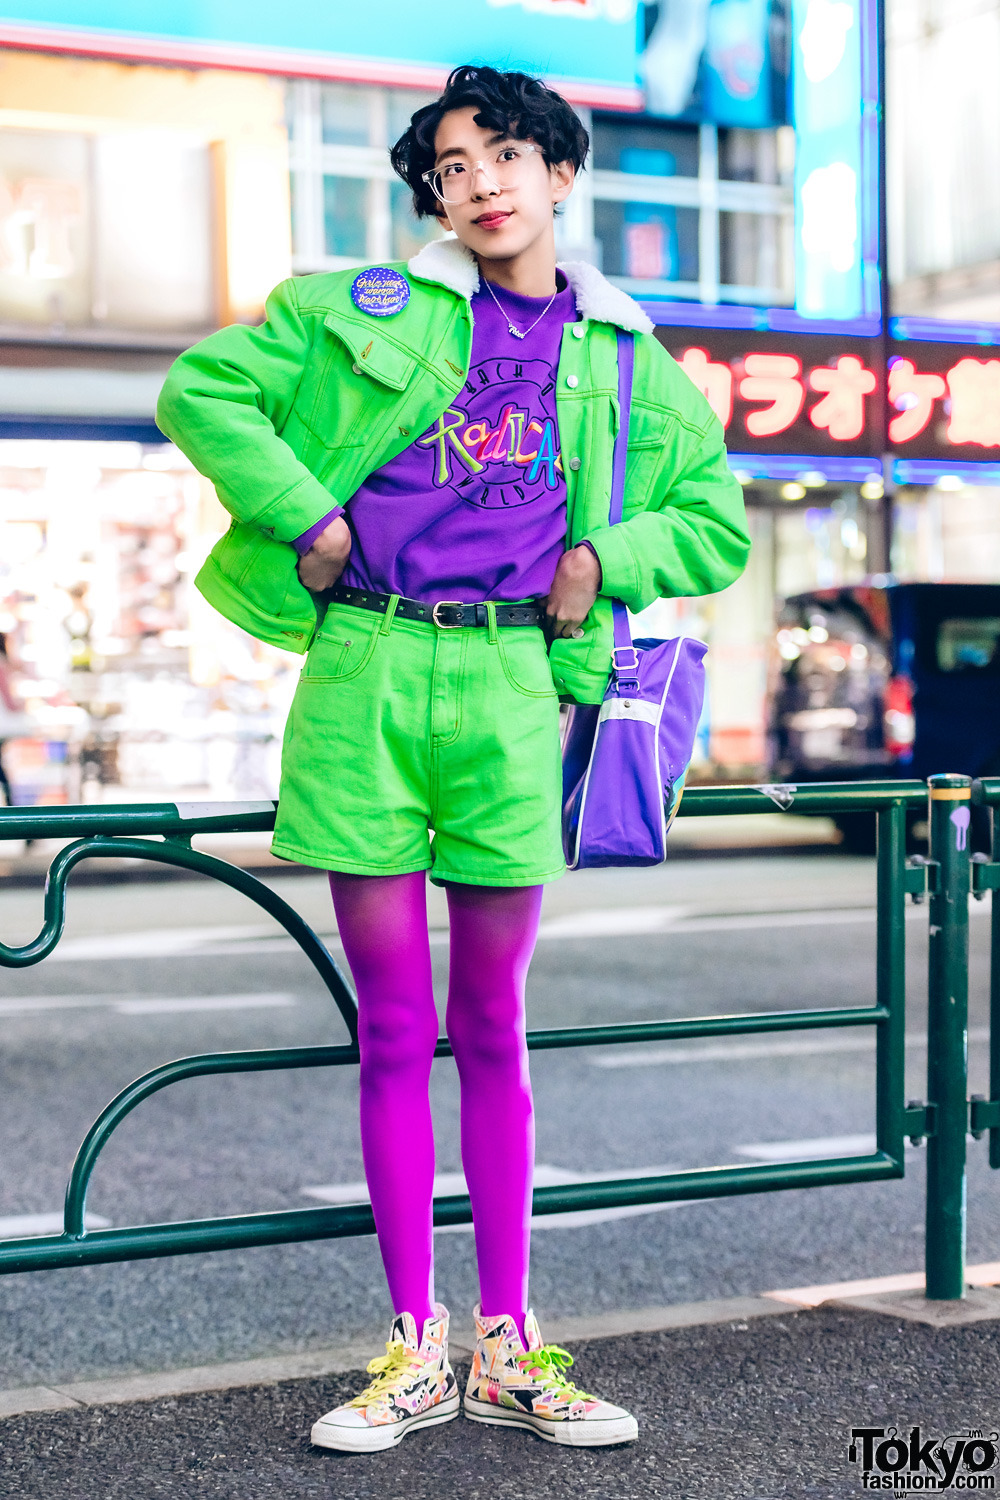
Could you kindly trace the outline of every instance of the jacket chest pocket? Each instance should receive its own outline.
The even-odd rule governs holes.
[[[640,401],[634,401],[631,409],[627,453],[627,474],[622,519],[643,511],[648,505],[656,476],[662,464],[664,448],[667,441],[666,424],[663,412]]]
[[[329,355],[314,395],[306,398],[303,419],[312,432],[329,446],[348,447],[368,445],[383,418],[396,406],[408,387],[416,369],[416,359],[370,324],[356,325],[340,316],[330,315],[324,320],[330,343]]]

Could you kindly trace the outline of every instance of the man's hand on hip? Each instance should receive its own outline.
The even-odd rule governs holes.
[[[308,552],[299,558],[297,568],[299,579],[310,592],[321,593],[335,584],[343,572],[350,554],[352,543],[352,534],[343,516],[337,516],[314,541]]]
[[[601,564],[589,547],[580,545],[564,553],[559,561],[549,593],[545,601],[550,631],[553,637],[572,637],[580,628],[596,601],[602,578]]]

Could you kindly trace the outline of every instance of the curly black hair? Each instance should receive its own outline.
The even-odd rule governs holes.
[[[409,127],[390,150],[390,160],[395,171],[411,188],[417,217],[436,217],[437,201],[421,174],[434,166],[436,130],[446,112],[473,106],[478,108],[474,123],[519,140],[529,139],[538,145],[548,166],[570,161],[578,172],[583,168],[590,145],[588,132],[568,102],[539,79],[518,71],[501,72],[489,66],[463,65],[452,70],[441,97],[414,112]]]

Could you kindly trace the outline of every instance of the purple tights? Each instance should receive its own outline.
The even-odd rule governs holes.
[[[363,1161],[394,1312],[410,1311],[420,1331],[434,1304],[432,1220],[434,1145],[428,1081],[438,1029],[431,974],[424,872],[372,878],[331,872],[330,882],[340,935],[359,997],[360,1119]],[[524,985],[537,933],[542,887],[500,888],[447,884],[450,919],[450,973],[446,1023],[461,1081],[461,1155],[472,1205],[482,1310],[485,1317],[510,1313],[522,1335],[527,1292],[534,1125],[525,1036]]]

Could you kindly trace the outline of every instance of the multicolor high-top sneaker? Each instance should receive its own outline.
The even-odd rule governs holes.
[[[422,1337],[418,1340],[415,1319],[406,1311],[393,1319],[385,1355],[371,1360],[366,1371],[375,1377],[357,1397],[320,1418],[312,1427],[311,1440],[314,1445],[350,1452],[373,1452],[395,1446],[407,1433],[421,1427],[449,1421],[458,1416],[460,1405],[457,1382],[448,1360],[448,1310],[438,1302],[432,1318],[425,1320]]]
[[[568,1352],[556,1345],[543,1345],[535,1315],[529,1309],[525,1321],[526,1349],[522,1343],[513,1317],[482,1318],[478,1305],[475,1310],[477,1342],[463,1404],[464,1414],[475,1421],[525,1426],[550,1442],[576,1446],[612,1445],[637,1439],[638,1423],[627,1411],[577,1389],[563,1371],[574,1362]]]

